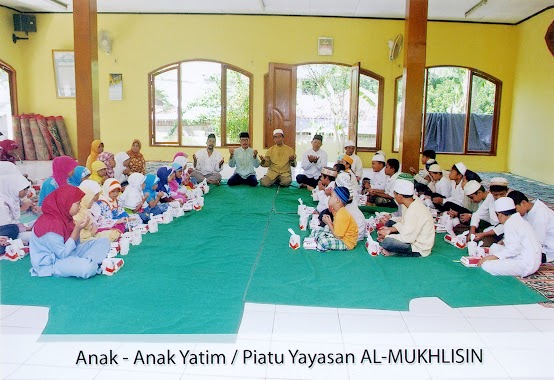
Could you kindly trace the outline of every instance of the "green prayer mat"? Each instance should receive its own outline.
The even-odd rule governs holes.
[[[466,268],[456,261],[464,252],[445,243],[439,234],[432,255],[426,258],[371,257],[366,251],[362,241],[352,252],[322,252],[288,249],[289,226],[299,233],[297,207],[300,195],[306,205],[313,205],[309,192],[293,188],[258,188],[221,186],[212,188],[201,211],[192,211],[168,225],[160,225],[157,233],[144,235],[141,246],[132,246],[123,268],[112,277],[99,275],[87,280],[71,278],[41,278],[29,276],[30,262],[29,257],[16,262],[0,261],[0,304],[47,306],[51,309],[44,334],[233,334],[237,332],[242,315],[244,302],[398,310],[406,310],[412,298],[434,296],[439,297],[452,307],[535,303],[547,300],[512,277],[494,277],[477,268]]]

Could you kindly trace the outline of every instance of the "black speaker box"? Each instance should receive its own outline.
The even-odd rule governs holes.
[[[36,23],[36,16],[27,14],[13,14],[14,28],[14,32],[37,32]]]

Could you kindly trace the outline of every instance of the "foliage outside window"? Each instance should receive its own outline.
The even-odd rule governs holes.
[[[439,153],[468,154],[495,154],[501,86],[500,81],[486,74],[474,70],[461,67],[432,67],[426,69],[425,87],[426,89],[424,106],[423,149],[432,149]],[[399,151],[400,118],[402,98],[402,77],[396,79],[396,115],[395,120],[394,151]]]
[[[330,156],[331,160],[343,151],[343,145],[348,136],[351,105],[351,67],[337,64],[305,64],[297,66],[296,151],[304,151],[310,147],[311,139],[314,134],[322,134],[324,138],[324,148]],[[357,134],[357,147],[369,150],[376,150],[380,148],[380,124],[378,116],[380,111],[379,99],[382,79],[365,70],[360,70]]]
[[[151,124],[151,145],[174,146],[204,146],[209,133],[215,133],[217,140],[217,146],[239,145],[239,132],[246,131],[251,132],[251,108],[252,74],[228,64],[209,61],[184,61],[158,69],[150,74]]]

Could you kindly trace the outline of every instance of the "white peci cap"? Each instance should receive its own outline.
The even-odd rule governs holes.
[[[494,207],[496,212],[500,212],[504,211],[513,210],[516,208],[513,199],[509,197],[504,197],[497,199],[494,203]]]
[[[273,136],[277,135],[275,134],[280,134],[284,136],[284,133],[282,129],[275,129],[273,132]]]
[[[355,144],[353,140],[347,140],[344,145],[345,148],[351,146],[355,147]]]
[[[465,174],[467,170],[466,166],[461,162],[459,162],[454,165],[457,169],[462,175],[466,175]]]
[[[433,164],[429,167],[428,171],[431,172],[438,173],[442,172],[442,169],[439,164]]]
[[[470,180],[472,181],[468,181],[464,187],[464,194],[467,196],[474,194],[481,188],[481,184],[478,182],[474,180]]]
[[[372,161],[376,161],[385,163],[386,161],[385,157],[383,155],[377,154],[373,156]]]
[[[395,182],[394,187],[394,191],[399,194],[408,196],[414,194],[414,183],[410,181],[403,179],[397,179]]]

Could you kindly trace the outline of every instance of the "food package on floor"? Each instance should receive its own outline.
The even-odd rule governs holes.
[[[379,243],[373,240],[371,236],[369,235],[368,234],[367,239],[365,245],[366,249],[371,256],[376,256],[379,254],[380,248]]]
[[[183,211],[189,211],[193,210],[194,206],[193,205],[193,201],[189,201],[185,203],[184,203],[182,207]]]
[[[310,222],[309,226],[310,230],[313,230],[315,228],[319,227],[320,223],[318,216],[318,214],[312,214],[311,219],[310,217]]]
[[[169,206],[173,208],[179,208],[180,206],[180,205],[179,201],[175,201],[177,200],[173,201],[172,201],[168,203]]]
[[[307,250],[315,250],[317,249],[317,245],[316,241],[314,237],[306,237],[303,242],[303,248]]]
[[[447,234],[445,235],[444,240],[448,243],[456,247],[457,248],[462,249],[466,248],[467,238],[469,231],[465,231],[465,232],[459,235]]]
[[[371,217],[367,219],[366,220],[366,235],[368,235],[372,232],[376,230],[377,223],[377,219],[375,217]]]
[[[460,261],[464,266],[469,267],[476,267],[481,258],[480,257],[468,256],[462,256],[460,259]]]
[[[163,214],[153,215],[151,214],[150,218],[158,223],[158,224],[163,223],[164,223]]]
[[[289,247],[293,249],[294,250],[298,249],[300,246],[300,236],[295,233],[290,227],[288,230],[291,235],[291,236],[289,239]]]
[[[110,250],[108,253],[108,258],[110,258],[114,257],[119,253],[120,249],[120,244],[117,242],[111,242],[111,245]]]
[[[306,231],[308,226],[308,221],[309,215],[307,214],[301,214],[299,218],[299,227],[301,231]]]
[[[156,233],[158,230],[158,222],[152,218],[151,218],[148,223],[148,231],[151,233]]]

